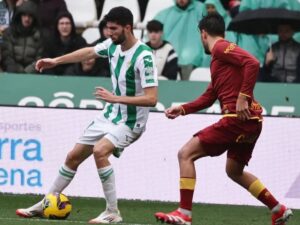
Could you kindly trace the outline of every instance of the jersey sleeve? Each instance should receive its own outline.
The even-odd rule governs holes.
[[[182,105],[183,111],[184,111],[184,115],[197,112],[210,106],[217,100],[217,96],[213,88],[211,83],[210,83],[207,88],[205,92],[199,97],[193,101]]]
[[[105,58],[108,57],[109,53],[109,49],[111,45],[112,47],[112,40],[110,39],[108,39],[104,41],[99,43],[98,44],[94,46],[94,49],[95,53],[101,57]]]
[[[137,67],[137,69],[139,72],[141,80],[141,84],[143,88],[158,86],[157,69],[155,65],[155,62],[154,57],[152,53],[147,51],[144,51],[144,52],[138,59],[136,63]]]
[[[252,96],[253,91],[257,78],[259,70],[260,65],[258,60],[253,56],[235,44],[234,43],[230,43],[226,41],[223,41],[219,43],[217,42],[212,52],[215,57],[222,61],[242,68],[243,83],[240,90],[240,94],[250,97]]]

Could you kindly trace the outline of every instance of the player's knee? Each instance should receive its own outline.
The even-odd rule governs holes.
[[[65,163],[69,168],[73,170],[77,170],[78,167],[82,161],[71,152],[70,151],[67,155]]]
[[[226,168],[226,173],[229,178],[235,181],[239,179],[241,177],[242,173],[239,172],[231,169],[232,168]]]
[[[186,161],[190,159],[190,157],[188,153],[184,147],[181,149],[180,149],[177,156],[179,161]]]
[[[107,159],[109,155],[110,151],[108,148],[109,147],[104,144],[100,144],[96,146],[94,146],[93,151],[94,157],[100,160],[103,159]]]

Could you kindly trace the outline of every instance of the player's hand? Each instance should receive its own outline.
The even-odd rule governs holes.
[[[113,93],[102,87],[95,87],[95,90],[94,94],[96,98],[96,99],[100,99],[110,103],[117,103],[118,101],[118,96],[114,95]]]
[[[56,66],[57,64],[55,59],[49,58],[43,58],[45,59],[41,59],[36,62],[35,69],[40,72],[41,72],[45,69],[50,69]]]
[[[171,107],[165,110],[165,114],[167,118],[171,119],[175,119],[177,117],[182,114],[182,107],[180,106],[174,106],[172,107]]]
[[[249,110],[249,106],[248,101],[246,96],[240,95],[239,96],[237,100],[236,107],[236,112],[239,119],[243,121],[248,120],[251,118],[251,114]]]

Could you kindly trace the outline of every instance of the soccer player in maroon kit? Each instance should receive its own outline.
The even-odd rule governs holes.
[[[185,225],[192,225],[192,202],[196,179],[196,174],[194,162],[200,158],[208,156],[218,156],[227,151],[226,172],[231,179],[247,190],[255,197],[269,208],[272,213],[272,225],[284,225],[292,214],[291,210],[280,204],[256,176],[244,170],[250,159],[256,142],[261,132],[262,126],[262,109],[258,102],[254,99],[253,92],[259,68],[259,64],[258,60],[235,44],[229,42],[224,39],[225,26],[223,18],[218,14],[210,14],[202,19],[199,23],[199,29],[201,36],[202,43],[207,54],[211,54],[212,58],[210,67],[211,71],[211,82],[206,90],[200,97],[193,101],[183,105],[171,107],[164,112],[169,119],[174,119],[180,115],[184,116],[188,114],[197,112],[210,106],[218,99],[222,109],[223,118],[214,124],[205,128],[194,135],[181,149],[178,154],[180,173],[180,205],[178,209],[169,213],[158,212],[154,216],[159,220],[168,224]]]

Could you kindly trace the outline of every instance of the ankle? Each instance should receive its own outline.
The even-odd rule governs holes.
[[[178,211],[183,214],[187,216],[192,217],[192,211],[190,210],[185,209],[181,208],[178,208]]]
[[[279,202],[276,206],[271,209],[271,212],[274,214],[278,213],[280,211],[281,205]]]

